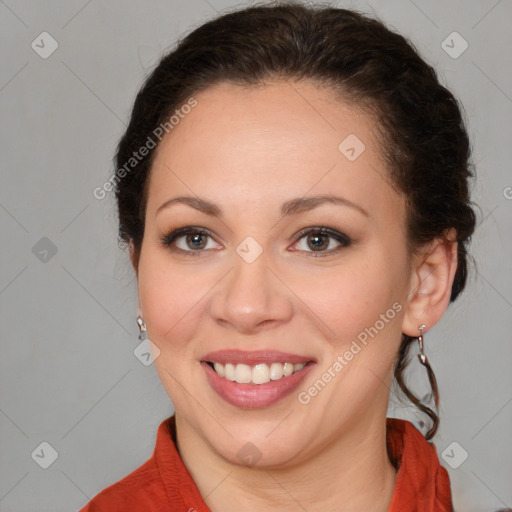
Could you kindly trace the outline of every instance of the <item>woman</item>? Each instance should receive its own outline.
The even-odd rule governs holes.
[[[464,288],[467,272],[467,247],[476,223],[469,195],[470,147],[458,103],[408,42],[378,21],[348,10],[288,3],[255,6],[224,15],[197,28],[162,59],[137,96],[129,125],[117,149],[115,185],[122,240],[128,244],[137,281],[140,307],[138,322],[143,337],[147,334],[156,370],[175,408],[175,414],[160,424],[154,454],[144,465],[98,494],[82,511],[271,511],[453,511],[448,472],[439,462],[432,440],[438,426],[438,389],[424,348],[424,337]],[[410,422],[386,417],[392,379],[431,421],[425,438]],[[431,402],[423,403],[406,387],[403,376],[411,345],[415,363],[424,365],[432,387]]]

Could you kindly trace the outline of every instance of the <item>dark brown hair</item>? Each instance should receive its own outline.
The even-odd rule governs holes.
[[[455,228],[458,245],[458,264],[450,298],[453,302],[464,288],[467,275],[467,246],[475,227],[475,216],[470,199],[468,181],[473,175],[470,159],[470,145],[459,103],[440,82],[434,69],[423,60],[410,42],[377,20],[351,10],[289,1],[253,6],[225,14],[203,24],[179,41],[174,49],[164,56],[146,80],[136,98],[128,127],[119,144],[115,158],[116,169],[125,168],[135,149],[145,146],[157,128],[192,95],[219,82],[229,82],[243,86],[260,85],[276,80],[311,80],[337,93],[341,100],[363,108],[377,119],[378,135],[389,174],[388,178],[398,192],[407,198],[407,241],[410,255],[435,238],[445,238],[448,229]],[[144,232],[147,185],[155,149],[151,150],[114,184],[118,204],[120,241],[133,245],[136,269]],[[437,385],[431,367],[427,367],[435,401],[436,412],[420,401],[405,385],[404,375],[409,347],[416,338],[403,334],[394,373],[398,386],[412,402],[432,419],[433,425],[425,436],[429,440],[435,433],[439,423]]]

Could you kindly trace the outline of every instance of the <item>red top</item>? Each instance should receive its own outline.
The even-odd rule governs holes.
[[[157,435],[156,445],[151,458],[138,468],[119,481],[103,490],[78,512],[163,512],[180,511],[210,512],[180,456],[176,448],[175,423],[173,415],[160,424]],[[388,512],[453,512],[448,472],[439,462],[435,446],[427,441],[421,433],[409,421],[393,418],[387,418],[387,443],[388,453],[398,470],[393,494]]]

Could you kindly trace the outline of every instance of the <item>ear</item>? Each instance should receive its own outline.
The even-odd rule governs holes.
[[[402,325],[402,332],[412,337],[419,336],[418,326],[425,324],[427,328],[422,332],[426,332],[431,328],[441,319],[449,303],[453,281],[456,273],[458,259],[457,255],[458,249],[458,244],[456,240],[456,232],[453,227],[447,233],[445,238],[437,238],[415,256],[411,273],[410,285],[406,309]]]

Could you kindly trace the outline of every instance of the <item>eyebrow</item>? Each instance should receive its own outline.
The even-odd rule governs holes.
[[[293,215],[314,209],[323,204],[328,203],[351,207],[369,218],[368,212],[358,204],[352,202],[345,198],[331,195],[320,195],[318,196],[311,196],[292,199],[282,204],[281,209],[281,215],[286,216]],[[155,215],[174,204],[179,203],[188,205],[193,208],[208,215],[223,218],[223,212],[221,208],[214,203],[198,197],[188,196],[180,196],[168,200],[161,205],[157,210]]]

